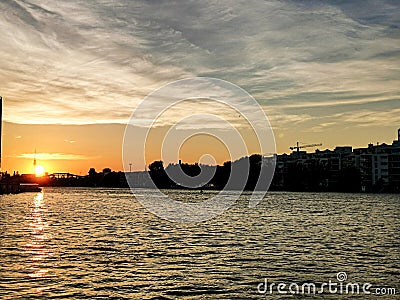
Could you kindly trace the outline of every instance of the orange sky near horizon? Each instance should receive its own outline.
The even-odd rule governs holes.
[[[61,172],[68,172],[79,175],[86,175],[89,169],[93,166],[98,172],[107,167],[117,171],[123,169],[122,162],[122,147],[125,125],[119,124],[73,125],[23,125],[4,122],[3,129],[2,171],[25,173],[33,173],[33,156],[36,148],[37,164],[43,166],[48,173]],[[397,138],[397,125],[385,128],[351,128],[325,131],[320,133],[295,130],[283,131],[275,130],[275,135],[278,153],[290,153],[289,147],[295,145],[296,141],[308,142],[322,142],[323,146],[318,149],[332,149],[336,146],[348,145],[355,147],[366,147],[368,143],[390,143]],[[223,152],[206,138],[202,148],[201,138],[194,138],[187,141],[182,148],[182,161],[190,163],[197,162],[201,153],[206,152],[214,153],[219,152],[216,156],[217,163],[220,164],[229,159],[228,154]],[[148,163],[161,158],[159,148],[155,153],[147,157]],[[133,164],[133,170],[143,170],[145,166]],[[249,154],[256,153],[256,148],[252,148]],[[164,134],[165,130],[158,129],[160,135]],[[306,149],[312,152],[316,148]]]

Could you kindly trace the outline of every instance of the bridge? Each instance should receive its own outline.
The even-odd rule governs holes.
[[[77,175],[69,173],[59,172],[60,173],[56,173],[50,174],[48,175],[50,179],[77,179],[85,177],[86,176]]]

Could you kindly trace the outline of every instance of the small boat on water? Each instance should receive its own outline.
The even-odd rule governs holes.
[[[34,183],[20,183],[19,186],[19,192],[40,192],[42,191],[42,187],[41,189],[38,184]]]

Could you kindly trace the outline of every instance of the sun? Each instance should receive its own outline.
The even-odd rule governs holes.
[[[35,176],[40,177],[44,175],[45,175],[45,168],[42,166],[41,165],[37,165],[35,168]]]

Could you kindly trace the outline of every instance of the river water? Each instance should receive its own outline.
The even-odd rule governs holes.
[[[345,291],[323,288],[330,281],[337,284],[357,283],[360,287],[359,295],[352,294],[351,299],[365,299],[361,285],[368,284],[366,292],[386,294],[378,299],[399,299],[400,252],[399,226],[400,195],[270,192],[253,210],[247,207],[249,195],[245,193],[233,207],[215,219],[195,224],[174,223],[161,219],[146,211],[126,189],[46,188],[39,194],[30,193],[0,196],[0,299],[66,298],[72,299],[287,299],[292,292],[302,291],[302,284],[314,283],[317,294],[294,296],[312,299],[336,299],[346,297]],[[166,191],[176,199],[207,198],[214,192]],[[278,283],[286,284],[284,288],[277,290]],[[377,295],[368,295],[369,299],[376,299]],[[397,295],[390,295],[395,288]]]

